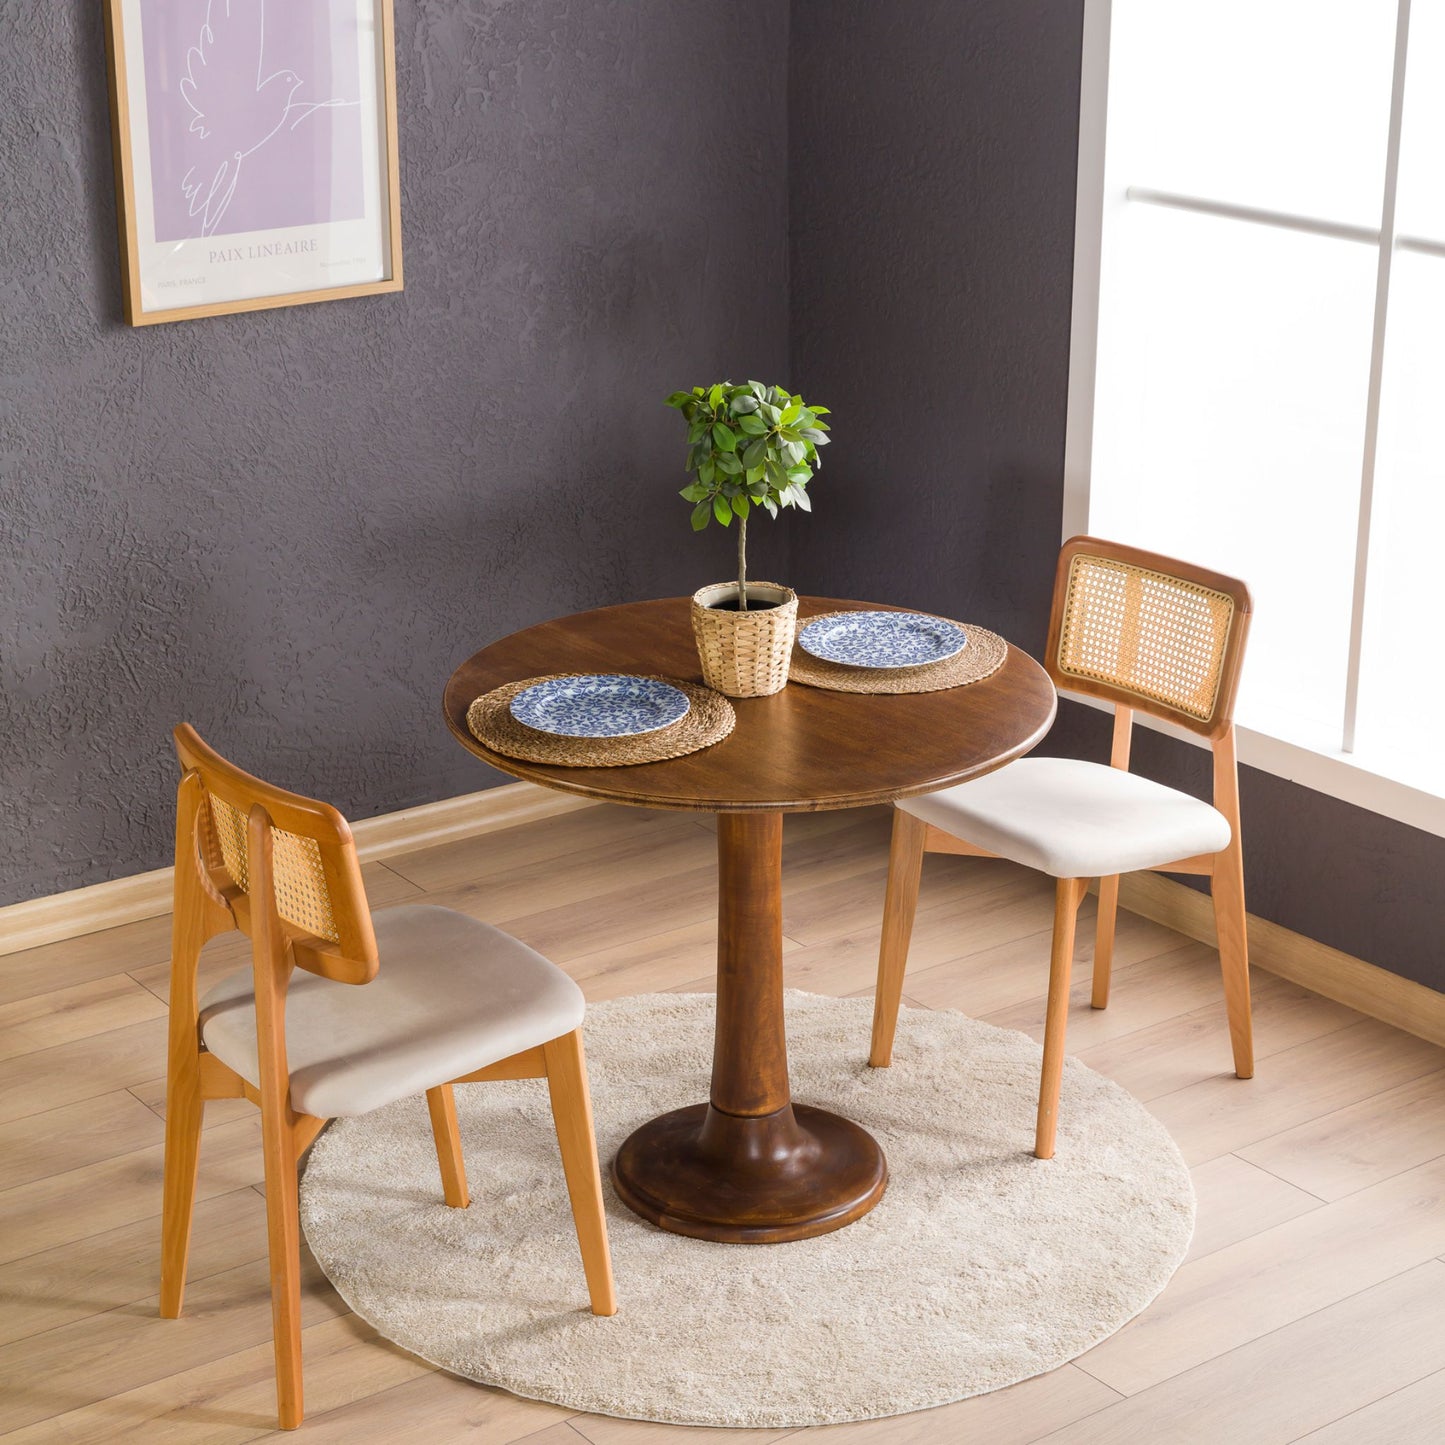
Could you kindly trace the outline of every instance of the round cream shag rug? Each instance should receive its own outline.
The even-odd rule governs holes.
[[[608,1319],[591,1316],[543,1080],[459,1086],[456,1093],[473,1201],[466,1211],[445,1206],[424,1099],[333,1124],[312,1149],[300,1196],[309,1247],[348,1304],[389,1338],[448,1371],[570,1409],[681,1424],[786,1428],[873,1418],[928,1408],[1008,1385],[1066,1363],[1118,1329],[1160,1292],[1187,1251],[1195,1205],[1187,1168],[1162,1126],[1123,1090],[1070,1058],[1065,1068],[1056,1159],[1031,1156],[1041,1051],[1029,1038],[949,1011],[903,1010],[891,1069],[866,1067],[872,1002],[788,992],[787,1007],[793,1096],[858,1120],[883,1144],[891,1174],[886,1196],[865,1218],[835,1233],[786,1245],[722,1245],[672,1235],[641,1221],[606,1190],[620,1312]],[[634,1128],[660,1112],[706,1099],[712,1050],[713,996],[654,994],[593,1005],[585,1031],[600,1150],[605,1162]]]

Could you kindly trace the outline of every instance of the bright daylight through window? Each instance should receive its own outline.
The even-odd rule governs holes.
[[[1445,796],[1445,671],[1438,659],[1445,535],[1445,0],[1091,0],[1081,146],[1080,221],[1066,531],[1083,530],[1186,558],[1247,579],[1257,606],[1238,717],[1260,744],[1248,761],[1296,776],[1284,759],[1308,751],[1422,794]],[[1339,795],[1394,811],[1358,785]]]

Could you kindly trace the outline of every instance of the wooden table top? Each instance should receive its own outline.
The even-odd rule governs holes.
[[[1012,645],[1005,663],[990,679],[931,693],[891,695],[843,693],[792,683],[771,697],[732,700],[738,722],[730,737],[695,754],[654,763],[604,768],[556,766],[509,758],[481,744],[467,729],[466,711],[476,697],[506,683],[549,673],[620,671],[663,675],[700,683],[702,679],[690,621],[690,599],[683,597],[626,604],[558,618],[517,632],[481,650],[457,669],[447,684],[442,705],[448,726],[464,747],[502,771],[555,789],[616,802],[662,809],[722,812],[831,810],[884,802],[949,786],[979,776],[1029,751],[1047,733],[1056,711],[1056,691],[1041,666]],[[876,609],[880,604],[800,597],[799,618],[830,611]]]

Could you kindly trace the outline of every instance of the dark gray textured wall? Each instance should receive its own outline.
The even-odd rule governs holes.
[[[878,597],[974,618],[1023,643],[1041,642],[1062,503],[1061,457],[1068,360],[1081,5],[1060,0],[918,0],[891,6],[864,0],[799,0],[794,6],[790,96],[792,369],[796,386],[834,409],[841,439],[818,483],[815,516],[795,533],[794,577],[800,587]]]
[[[1054,561],[1060,540],[1082,7],[1078,0],[919,0],[886,6],[865,0],[794,0],[790,78],[792,376],[796,387],[835,409],[841,443],[814,489],[817,512],[794,536],[792,580],[802,589],[908,603],[978,620],[1037,652],[1044,644]],[[1445,961],[1438,943],[1445,841],[1247,767],[1241,783],[1249,905],[1254,913],[1444,991]],[[1208,796],[1208,755],[1140,728],[1135,766],[1162,781]],[[1109,727],[1103,714],[1067,701],[1042,751],[1107,760]]]
[[[363,816],[503,782],[455,746],[440,721],[439,692],[453,665],[488,640],[547,616],[628,598],[680,592],[728,572],[730,537],[688,531],[677,419],[660,404],[670,390],[727,373],[783,378],[786,359],[786,6],[755,0],[396,0],[406,290],[399,295],[133,330],[121,325],[101,5],[0,3],[0,895],[2,903],[162,865],[169,855],[174,776],[168,729],[184,717],[239,761]],[[781,571],[782,531],[757,538],[756,572]],[[747,34],[748,64],[719,65]]]

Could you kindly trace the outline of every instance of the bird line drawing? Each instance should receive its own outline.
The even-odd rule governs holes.
[[[196,43],[187,50],[185,72],[179,84],[180,94],[191,115],[187,130],[203,148],[202,159],[187,169],[180,182],[189,217],[200,220],[200,236],[212,236],[235,197],[245,163],[284,129],[292,130],[319,110],[358,107],[361,101],[338,98],[301,102],[295,97],[305,82],[295,70],[284,66],[267,74],[265,51],[265,0],[208,0],[205,18]]]

